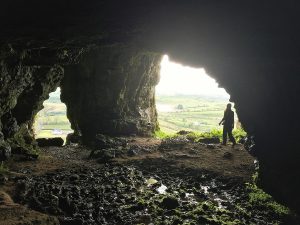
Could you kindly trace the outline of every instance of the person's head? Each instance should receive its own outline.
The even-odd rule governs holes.
[[[228,103],[226,108],[227,110],[231,110],[232,105],[229,103]]]

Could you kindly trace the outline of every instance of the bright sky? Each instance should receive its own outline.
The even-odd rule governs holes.
[[[226,92],[224,88],[219,88],[217,82],[212,78],[208,76],[203,68],[194,68],[175,63],[170,61],[167,55],[165,55],[162,60],[161,65],[160,81],[156,88],[156,95],[173,95],[177,94],[186,95],[203,95],[215,97],[221,97],[229,99],[230,95]]]

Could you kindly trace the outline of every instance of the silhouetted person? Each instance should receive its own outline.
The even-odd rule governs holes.
[[[234,113],[231,109],[231,105],[230,102],[227,106],[226,110],[224,112],[224,116],[220,122],[219,125],[223,124],[223,145],[226,145],[227,141],[227,135],[228,135],[230,140],[233,144],[233,147],[236,143],[236,142],[232,134],[232,131],[234,127]]]

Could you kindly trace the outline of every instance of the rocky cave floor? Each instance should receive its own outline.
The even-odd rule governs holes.
[[[163,141],[153,138],[140,138],[134,137],[126,140],[126,144],[118,143],[118,148],[108,148],[91,152],[88,148],[76,145],[42,148],[40,156],[37,161],[28,161],[16,156],[5,164],[9,167],[9,172],[1,176],[0,197],[0,224],[70,224],[74,225],[87,224],[214,224],[298,224],[296,216],[288,216],[275,210],[269,203],[263,204],[256,203],[251,194],[251,185],[255,171],[255,159],[239,144],[233,148],[229,145],[193,143],[183,138],[174,138]]]

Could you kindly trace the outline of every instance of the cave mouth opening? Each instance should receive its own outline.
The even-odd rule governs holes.
[[[60,86],[55,91],[50,93],[48,99],[43,102],[44,108],[38,112],[35,118],[33,127],[35,138],[46,138],[61,137],[66,143],[66,137],[69,133],[73,133],[73,130],[71,128],[71,124],[66,115],[66,104],[62,103],[60,98],[61,92]]]
[[[218,124],[222,118],[226,106],[229,102],[230,96],[224,88],[220,88],[215,80],[206,73],[204,68],[194,68],[170,61],[168,56],[164,55],[161,62],[160,81],[156,87],[156,105],[158,116],[158,120],[161,131],[168,134],[174,134],[181,130],[197,132],[209,132],[215,130],[220,130],[221,126]],[[240,128],[237,116],[233,106],[232,108],[235,113],[235,127]]]

